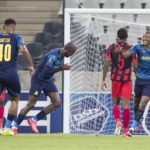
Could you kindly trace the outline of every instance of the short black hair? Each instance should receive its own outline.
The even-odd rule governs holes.
[[[16,21],[14,19],[10,18],[9,18],[5,20],[4,23],[6,25],[16,25]]]
[[[77,47],[72,43],[74,42],[68,42],[65,46],[64,48],[68,50],[70,49],[74,49],[76,52]]]
[[[128,37],[128,33],[126,28],[120,28],[117,32],[117,37],[122,40],[129,38]]]

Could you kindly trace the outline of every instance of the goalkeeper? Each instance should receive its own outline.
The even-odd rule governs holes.
[[[122,126],[124,127],[123,130],[123,136],[125,136],[127,135],[128,127],[130,119],[130,110],[129,106],[130,100],[132,94],[132,90],[131,71],[131,65],[133,61],[134,66],[135,70],[137,65],[136,56],[131,56],[125,59],[122,55],[122,52],[124,52],[128,51],[131,47],[131,45],[127,43],[128,34],[126,28],[120,28],[117,32],[117,42],[114,43],[109,46],[107,50],[106,56],[106,60],[103,71],[102,83],[101,87],[103,91],[104,90],[107,88],[105,78],[106,80],[107,73],[109,70],[110,63],[112,63],[111,73],[112,87],[112,93],[113,107],[112,109],[113,113],[116,123],[116,127],[114,133],[115,135],[119,135],[121,130]],[[120,117],[120,100],[122,97],[122,102],[124,110],[123,109],[123,126],[122,123]]]

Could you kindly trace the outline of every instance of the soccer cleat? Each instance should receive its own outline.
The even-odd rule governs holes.
[[[116,126],[114,133],[116,136],[120,135],[121,130],[122,126],[122,123],[119,121],[117,121]]]
[[[18,128],[12,127],[11,129],[15,136],[16,134],[17,136],[18,130]]]
[[[134,128],[134,131],[139,131],[142,125],[143,117],[142,117],[140,121],[139,120],[139,124]]]
[[[133,135],[134,129],[132,128],[131,127],[127,133],[127,135],[128,137],[132,137]]]
[[[35,121],[31,118],[27,120],[28,123],[31,127],[33,132],[35,133],[39,133],[38,128],[37,130],[37,125],[36,121]]]
[[[1,133],[1,135],[6,136],[13,136],[14,134],[14,132],[10,129],[4,128]]]
[[[0,129],[0,136],[2,132],[2,129]]]
[[[127,128],[124,128],[123,133],[122,132],[123,137],[127,137]]]
[[[134,131],[139,131],[141,127],[141,126],[140,122],[137,127],[134,128]]]

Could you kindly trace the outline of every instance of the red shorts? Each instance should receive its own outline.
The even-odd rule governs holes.
[[[3,101],[5,97],[5,91],[4,89],[0,95],[0,100],[2,100]]]
[[[124,82],[122,82],[112,81],[112,97],[114,98],[118,98],[123,97],[121,98],[129,99],[130,100],[132,93],[132,81]]]

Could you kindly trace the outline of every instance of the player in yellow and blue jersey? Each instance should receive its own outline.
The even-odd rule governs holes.
[[[15,33],[16,22],[15,20],[10,18],[5,20],[3,28],[4,30],[2,34],[0,34],[0,93],[5,89],[7,89],[9,95],[11,100],[11,104],[9,110],[8,109],[8,114],[4,128],[4,130],[2,130],[2,135],[13,135],[13,133],[10,128],[12,122],[16,116],[17,112],[19,97],[21,88],[20,86],[20,82],[18,77],[16,64],[17,58],[19,51],[23,54],[25,58],[28,62],[29,66],[29,70],[32,75],[34,73],[34,69],[31,57],[25,45],[25,43],[20,35],[16,34]]]

